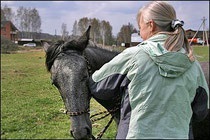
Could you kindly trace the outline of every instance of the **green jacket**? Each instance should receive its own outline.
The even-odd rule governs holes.
[[[118,95],[122,96],[120,120],[118,128],[117,139],[123,139],[128,138],[141,139],[177,138],[181,138],[183,139],[188,138],[189,132],[189,126],[193,111],[197,119],[204,119],[207,114],[207,108],[209,108],[208,98],[209,94],[209,90],[203,73],[198,61],[192,62],[188,59],[184,49],[177,52],[168,52],[163,46],[167,36],[162,34],[154,36],[134,47],[128,48],[114,58],[108,63],[107,63],[92,75],[90,79],[90,89],[94,98],[102,100],[110,100]],[[199,103],[194,103],[196,93],[199,98]]]

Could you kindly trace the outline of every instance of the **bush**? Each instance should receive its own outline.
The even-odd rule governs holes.
[[[3,36],[1,36],[1,51],[0,49],[1,53],[10,53],[14,51],[17,51],[18,49],[18,45],[13,42],[12,41],[8,39]]]

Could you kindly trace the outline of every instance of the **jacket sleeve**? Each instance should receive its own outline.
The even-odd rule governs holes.
[[[194,99],[192,103],[191,104],[193,112],[192,120],[193,119],[195,121],[202,121],[208,114],[208,97],[207,92],[204,88],[199,86],[196,91],[196,94]]]
[[[93,73],[89,80],[89,88],[91,93],[94,98],[99,99],[105,100],[109,100],[120,95],[122,88],[128,85],[129,81],[129,80],[126,76],[127,73],[131,65],[130,63],[132,54],[131,56],[129,53],[129,51],[125,51],[127,50],[124,51],[115,57],[109,62],[105,64],[98,70]]]
[[[98,82],[95,82],[91,77],[89,81],[89,86],[91,90],[91,94],[96,98],[105,100],[109,100],[118,96],[119,96],[124,85],[125,87],[129,82],[129,80],[127,79],[125,74],[121,75],[122,74],[113,74]]]
[[[198,85],[197,84],[198,88],[196,90],[196,94],[192,103],[191,104],[192,110],[193,112],[192,121],[200,121],[204,120],[207,115],[208,115],[209,111],[209,87],[206,80],[205,76],[201,67],[199,63],[197,62],[199,74],[197,79]]]

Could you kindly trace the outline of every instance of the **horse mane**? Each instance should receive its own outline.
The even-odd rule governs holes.
[[[54,62],[54,61],[60,53],[65,52],[68,50],[76,50],[80,52],[82,52],[81,48],[78,47],[78,42],[74,40],[66,42],[65,42],[62,40],[58,40],[58,41],[51,45],[47,50],[46,55],[46,59],[45,64],[48,72],[50,72],[50,70]],[[87,48],[91,48],[103,51],[104,52],[110,52],[110,50],[98,47],[93,41],[89,40],[87,46]],[[117,54],[120,52],[111,52]]]
[[[63,46],[64,42],[63,40],[60,40],[56,42],[49,47],[46,53],[46,59],[45,64],[48,72],[49,72],[54,62],[54,61],[56,58],[62,51]]]

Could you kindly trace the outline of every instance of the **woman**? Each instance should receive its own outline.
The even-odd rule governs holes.
[[[94,73],[90,79],[89,84],[90,90],[94,98],[101,100],[110,100],[118,95],[122,96],[120,118],[117,135],[116,139],[129,139],[133,138],[144,139],[150,139],[171,138],[175,139],[179,138],[186,139],[193,136],[190,130],[190,123],[191,119],[203,120],[207,114],[209,90],[203,73],[198,61],[194,59],[192,48],[190,47],[183,28],[182,27],[184,22],[177,20],[175,11],[173,7],[167,3],[162,1],[154,1],[140,9],[137,15],[137,20],[139,27],[141,36],[144,41],[135,47],[128,48],[121,53]]]

